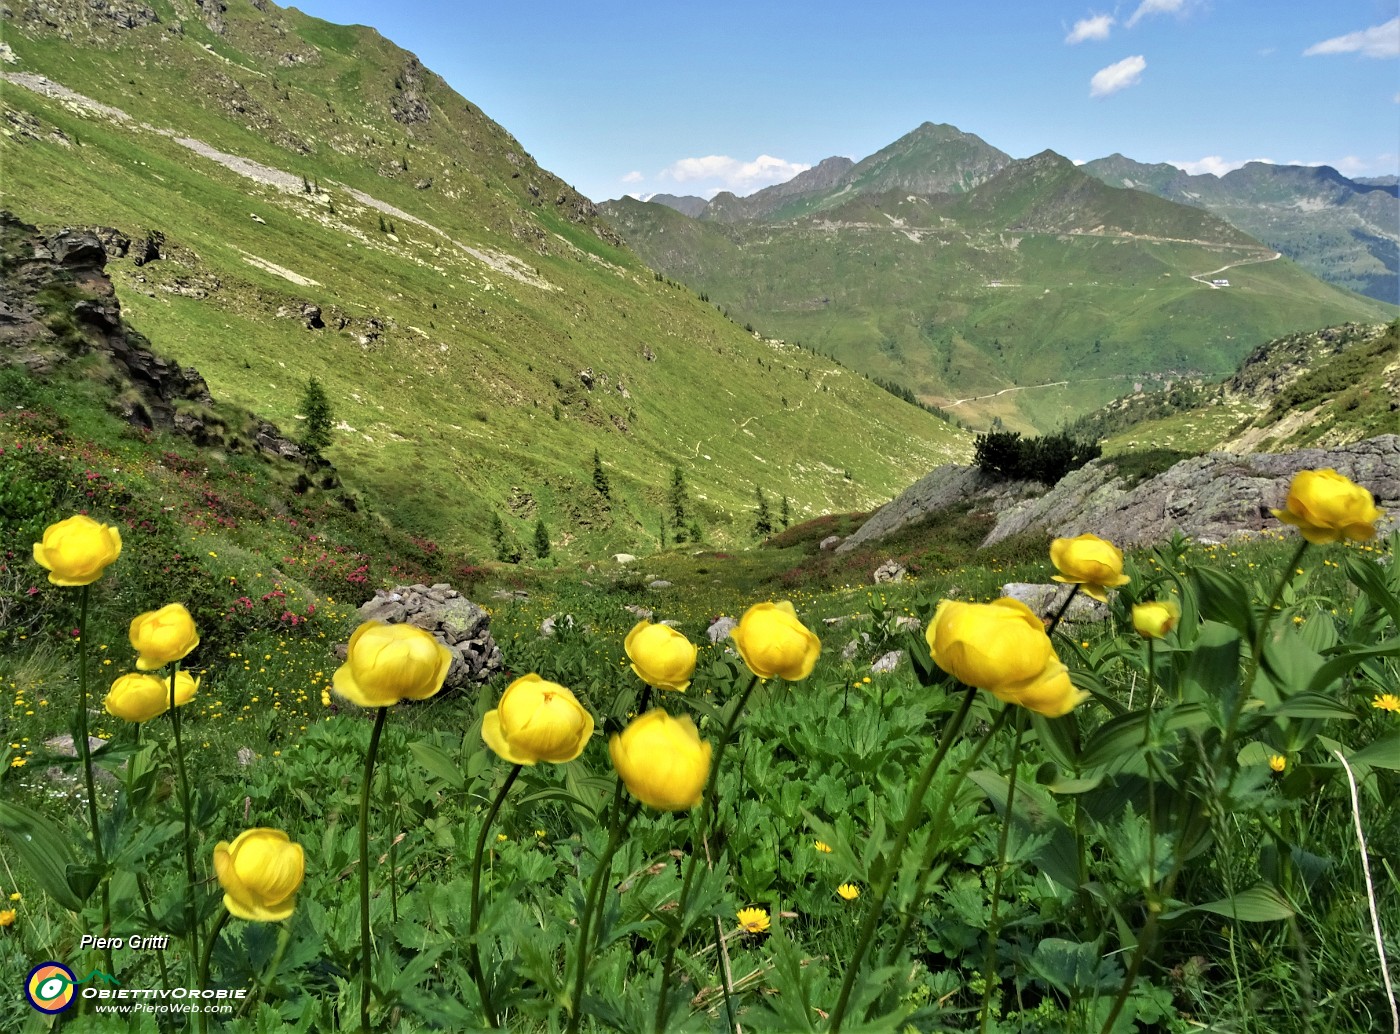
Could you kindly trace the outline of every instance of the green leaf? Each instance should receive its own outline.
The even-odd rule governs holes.
[[[1174,918],[1191,911],[1205,911],[1246,922],[1268,922],[1292,918],[1297,913],[1278,890],[1268,884],[1260,883],[1233,896],[1202,904],[1188,907],[1163,914],[1164,919]]]
[[[1109,720],[1096,731],[1084,748],[1080,759],[1085,767],[1104,765],[1127,756],[1140,755],[1143,749],[1148,711],[1140,710]],[[1177,731],[1203,728],[1212,724],[1214,719],[1210,711],[1202,704],[1184,704],[1161,709],[1160,727],[1165,731]]]
[[[1400,655],[1400,637],[1395,637],[1374,646],[1354,648],[1327,661],[1316,673],[1306,688],[1311,691],[1324,689],[1362,663],[1370,658]]]
[[[1347,760],[1354,764],[1365,764],[1375,768],[1382,768],[1390,770],[1400,770],[1400,732],[1392,732],[1374,740],[1365,747],[1349,755]]]
[[[455,762],[440,748],[423,740],[415,740],[408,743],[409,749],[420,766],[430,775],[440,779],[454,790],[460,790],[465,786],[464,774]]]
[[[1233,627],[1246,637],[1252,639],[1255,623],[1249,591],[1242,581],[1229,573],[1208,567],[1198,567],[1193,572],[1199,593],[1201,614],[1208,621],[1218,621]]]
[[[85,893],[80,893],[69,879],[70,872],[76,873],[80,866],[65,838],[56,831],[50,820],[12,803],[0,802],[0,827],[18,857],[23,860],[42,889],[63,907],[74,912],[82,911],[84,901],[98,882],[80,874],[78,881]]]
[[[1168,912],[1162,912],[1162,919],[1174,919],[1189,912],[1210,912],[1243,922],[1273,922],[1296,915],[1294,909],[1275,888],[1265,883],[1257,883],[1250,888],[1230,897],[1221,898],[1217,901],[1208,901],[1203,905],[1191,905]]]
[[[1216,621],[1206,621],[1201,625],[1193,648],[1188,657],[1181,684],[1183,699],[1194,702],[1221,700],[1228,691],[1237,689],[1239,682],[1240,650],[1240,634],[1234,628]]]
[[[1333,698],[1323,693],[1309,691],[1296,694],[1262,712],[1264,716],[1283,717],[1356,720],[1357,716],[1354,709],[1344,706]]]
[[[1346,551],[1343,555],[1343,565],[1348,579],[1359,588],[1377,605],[1389,614],[1396,627],[1400,629],[1400,598],[1395,590],[1388,583],[1383,569],[1375,563],[1351,551]]]

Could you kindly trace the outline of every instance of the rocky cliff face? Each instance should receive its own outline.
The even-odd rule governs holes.
[[[154,351],[147,340],[124,323],[119,302],[105,268],[109,254],[131,254],[142,263],[159,259],[162,241],[149,237],[133,245],[131,239],[114,228],[69,229],[47,236],[0,210],[0,365],[21,366],[37,377],[47,377],[74,361],[97,355],[96,373],[111,390],[111,408],[132,424],[150,430],[173,430],[201,445],[230,449],[253,448],[266,455],[306,466],[306,487],[313,476],[322,489],[339,487],[334,470],[324,459],[306,456],[300,446],[271,423],[246,414],[227,412],[216,403],[198,369],[181,366]]]
[[[1000,515],[983,542],[984,547],[1020,533],[1040,531],[1061,538],[1091,532],[1122,546],[1141,546],[1168,539],[1177,531],[1191,538],[1222,541],[1233,535],[1280,527],[1270,510],[1282,507],[1292,478],[1299,470],[1332,468],[1368,489],[1387,515],[1380,526],[1384,533],[1396,527],[1400,503],[1400,435],[1385,435],[1337,448],[1249,454],[1218,452],[1182,461],[1161,474],[1128,488],[1110,459],[1097,460],[1068,475],[1047,492],[1032,483],[997,481],[974,467],[941,466],[877,512],[839,548],[844,551],[881,537],[949,506],[971,499]]]

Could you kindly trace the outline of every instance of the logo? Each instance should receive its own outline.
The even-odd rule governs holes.
[[[42,963],[31,970],[26,982],[25,993],[30,1005],[39,1012],[49,1015],[55,1015],[64,1011],[73,1004],[77,980],[72,970],[60,963],[50,961]]]

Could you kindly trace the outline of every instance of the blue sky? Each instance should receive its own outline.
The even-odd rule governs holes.
[[[1051,0],[899,0],[671,4],[412,0],[301,0],[296,7],[332,22],[368,24],[418,57],[506,129],[544,166],[595,200],[658,192],[709,196],[722,188],[744,194],[787,178],[833,154],[864,158],[925,121],[952,123],[1019,158],[1050,148],[1078,162],[1119,152],[1132,158],[1219,173],[1249,160],[1332,165],[1351,177],[1400,173],[1400,4],[1393,0],[1132,0],[1120,4]]]

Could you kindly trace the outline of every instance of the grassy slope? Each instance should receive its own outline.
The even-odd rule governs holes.
[[[651,263],[705,292],[738,319],[809,345],[882,379],[906,384],[924,399],[946,407],[956,400],[1014,390],[956,405],[954,414],[981,425],[998,416],[1012,429],[1044,430],[1120,395],[1135,382],[1184,373],[1224,374],[1260,339],[1350,318],[1386,319],[1394,310],[1319,282],[1285,259],[1232,268],[1220,274],[1232,287],[1218,291],[1189,278],[1231,263],[1268,258],[1258,243],[1211,216],[1135,192],[1106,188],[1052,155],[1017,163],[967,195],[924,199],[895,194],[862,197],[808,219],[727,226],[695,222],[669,210],[628,200],[609,204],[608,216]],[[1026,388],[1065,379],[1070,386]]]
[[[1104,454],[1116,456],[1158,446],[1195,453],[1222,448],[1243,451],[1268,451],[1343,444],[1396,431],[1395,400],[1400,382],[1400,323],[1386,325],[1350,326],[1294,335],[1264,343],[1254,350],[1233,376],[1215,384],[1177,386],[1172,389],[1132,394],[1083,419],[1079,430],[1103,439]]]
[[[482,546],[491,511],[500,511],[523,542],[542,516],[558,544],[586,553],[649,544],[672,467],[680,464],[709,535],[721,543],[744,535],[755,487],[790,497],[797,515],[877,503],[967,445],[952,429],[820,357],[756,340],[679,286],[658,281],[588,213],[588,203],[531,161],[507,134],[371,30],[330,26],[288,10],[265,16],[236,1],[226,11],[224,35],[211,34],[183,5],[155,4],[163,24],[80,39],[82,50],[36,31],[20,11],[4,33],[24,71],[36,71],[150,124],[318,182],[321,194],[264,186],[194,154],[167,135],[123,125],[6,83],[4,105],[39,124],[38,140],[17,133],[2,140],[7,202],[22,218],[43,224],[114,225],[133,235],[152,227],[166,233],[171,257],[139,268],[120,260],[110,267],[128,318],[160,349],[202,370],[214,393],[294,428],[301,390],[310,375],[323,381],[344,428],[329,451],[347,481],[389,519],[453,545]],[[354,200],[346,188],[359,189],[443,231],[389,215],[395,234],[379,232],[379,212]],[[411,89],[430,106],[431,119],[405,127],[390,117],[391,105]],[[345,329],[306,330],[297,315],[304,301],[350,319]],[[589,488],[593,449],[601,454],[614,488],[610,505]],[[502,274],[451,242],[507,258],[530,283]],[[303,287],[248,261],[250,256],[317,282]],[[278,68],[266,54],[304,53],[304,63]],[[171,292],[190,282],[210,290],[204,299]],[[600,377],[590,392],[578,376],[586,366]],[[288,36],[269,34],[268,16],[281,21]],[[372,318],[382,326],[377,338],[363,345]],[[168,30],[183,11],[183,36]]]

